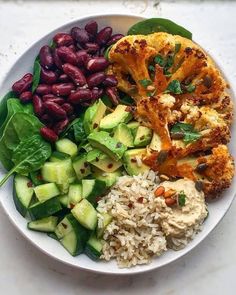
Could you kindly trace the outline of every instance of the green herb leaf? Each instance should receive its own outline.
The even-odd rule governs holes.
[[[114,44],[111,45],[107,48],[106,49],[104,52],[104,54],[103,54],[106,59],[109,60],[109,53],[113,45]]]
[[[33,79],[32,90],[33,94],[34,92],[38,86],[39,84],[41,72],[41,66],[39,62],[39,57],[37,57],[34,63],[33,74]]]
[[[191,93],[195,91],[196,87],[195,85],[191,84],[187,85],[186,88],[187,92]]]
[[[146,87],[152,84],[152,81],[148,79],[142,79],[144,80],[139,80],[139,82],[143,87],[148,88]]]
[[[176,55],[179,51],[181,47],[181,43],[175,43],[175,48],[174,55]]]
[[[186,144],[193,142],[197,140],[201,137],[201,135],[198,131],[194,130],[193,126],[190,124],[188,124],[179,122],[174,125],[173,126],[171,130],[171,134],[180,133],[180,132],[184,133],[184,137],[183,139]]]
[[[12,91],[11,91],[9,92],[1,99],[0,104],[0,125],[1,127],[4,122],[5,122],[8,112],[7,106],[7,102],[9,98],[16,98],[16,94]]]
[[[155,70],[155,67],[153,65],[149,65],[148,69],[152,72],[156,71]]]
[[[159,66],[164,67],[166,63],[165,59],[160,55],[158,55],[154,58],[154,62],[159,65]]]
[[[166,90],[166,93],[170,92],[171,93],[177,94],[181,94],[182,92],[181,86],[179,81],[177,80],[172,80],[169,84]]]
[[[185,205],[186,201],[186,193],[185,195],[184,191],[181,191],[178,195],[178,202],[179,206],[183,207]]]
[[[179,35],[186,38],[191,39],[192,39],[192,33],[187,30],[183,27],[167,19],[161,18],[153,18],[138,22],[129,29],[127,34],[130,35],[140,35],[138,34],[147,35],[156,32],[166,32],[175,35]]]

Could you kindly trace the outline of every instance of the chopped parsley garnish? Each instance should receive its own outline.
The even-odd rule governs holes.
[[[159,66],[164,67],[166,63],[165,59],[160,55],[158,55],[154,58],[154,62],[159,65]]]
[[[148,69],[152,72],[156,71],[155,70],[155,67],[153,65],[149,65]]]
[[[176,55],[179,51],[181,47],[181,43],[175,43],[175,48],[174,55]]]
[[[191,93],[195,91],[196,87],[195,85],[191,84],[187,85],[186,88],[187,92]]]
[[[185,195],[184,191],[181,191],[178,195],[178,202],[179,206],[183,207],[185,205],[186,199],[186,193]]]
[[[183,93],[181,87],[179,80],[172,80],[169,84],[165,92],[166,93],[170,93],[168,92],[176,94],[181,94]]]
[[[143,79],[138,82],[142,85],[142,86],[146,88],[148,86],[152,84],[152,81],[148,79]]]
[[[187,144],[193,142],[197,140],[201,137],[201,135],[198,131],[194,130],[193,126],[190,124],[177,122],[171,129],[171,134],[180,133],[182,132],[184,134],[183,141]]]

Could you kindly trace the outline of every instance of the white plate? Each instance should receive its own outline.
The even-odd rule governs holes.
[[[187,253],[197,245],[213,230],[223,217],[229,208],[233,200],[236,190],[236,184],[234,181],[230,188],[223,193],[222,197],[209,204],[209,217],[204,224],[202,232],[198,234],[192,242],[190,242],[186,248],[177,252],[169,250],[165,254],[158,258],[153,259],[152,263],[148,265],[138,266],[128,269],[119,269],[114,261],[108,263],[104,262],[94,262],[84,255],[73,257],[56,241],[43,234],[27,230],[26,226],[27,222],[16,210],[13,202],[12,193],[12,181],[9,181],[0,191],[0,201],[6,213],[11,221],[22,234],[37,247],[46,254],[62,262],[78,268],[102,273],[117,274],[133,274],[147,271],[161,267],[179,258]],[[0,88],[0,97],[7,93],[13,82],[17,80],[25,73],[32,70],[32,65],[37,54],[42,46],[49,43],[53,36],[58,32],[67,32],[74,26],[84,26],[89,20],[93,19],[97,21],[100,27],[109,25],[118,33],[126,33],[128,28],[133,24],[142,19],[141,17],[132,15],[96,15],[86,17],[69,23],[58,28],[38,41],[27,50],[18,60],[6,75]],[[232,133],[231,150],[236,159],[236,144],[235,127]],[[3,168],[0,171],[0,178],[4,173]],[[221,70],[222,66],[217,63]]]

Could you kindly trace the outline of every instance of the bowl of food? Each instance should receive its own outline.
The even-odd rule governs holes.
[[[233,94],[229,87],[229,82],[211,56],[192,40],[192,34],[186,29],[167,19],[143,19],[137,16],[123,15],[97,15],[83,18],[61,26],[38,41],[23,54],[8,72],[0,88],[0,92],[3,97],[0,104],[0,142],[1,180],[0,201],[9,218],[22,234],[44,253],[60,261],[81,269],[110,274],[133,274],[158,268],[171,262],[187,253],[202,241],[220,221],[230,206],[235,194],[236,186],[232,181],[234,172],[233,155],[236,130],[231,128],[233,119]]]

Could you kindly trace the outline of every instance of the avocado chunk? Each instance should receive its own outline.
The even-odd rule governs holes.
[[[105,130],[110,130],[114,128],[120,123],[125,123],[129,122],[132,118],[132,115],[130,111],[128,110],[126,105],[118,105],[114,111],[114,112],[111,113],[102,118],[100,122],[100,129]]]
[[[127,126],[125,123],[120,123],[115,130],[114,134],[114,138],[125,145],[125,146],[129,147],[133,147],[133,136],[131,131]]]
[[[126,151],[124,154],[123,161],[124,159],[124,166],[126,170],[129,175],[137,175],[146,171],[150,169],[148,166],[143,163],[142,162],[142,156],[146,154],[146,149],[133,149]],[[138,161],[137,159],[138,157]],[[142,163],[139,163],[140,162]]]
[[[120,142],[115,139],[111,137],[109,133],[104,131],[98,131],[100,132],[95,132],[91,133],[88,137],[88,140],[93,147],[98,149],[104,152],[105,153],[114,160],[117,161],[121,159],[124,153],[127,149],[127,147]]]
[[[118,168],[122,166],[122,163],[119,161],[115,161],[112,159],[106,154],[97,149],[94,149],[87,154],[87,160],[91,165],[95,166],[105,172],[113,172],[117,170]]]
[[[98,101],[97,101],[91,106],[86,110],[84,117],[84,129],[87,135],[92,132],[97,130],[99,126],[99,124],[101,120],[105,114],[106,110],[106,106],[102,101],[100,98]]]
[[[132,134],[135,138],[137,131],[137,130],[140,125],[140,123],[136,121],[132,121],[128,123],[127,126],[131,131]]]
[[[149,146],[152,150],[159,151],[161,150],[161,141],[160,136],[156,133],[154,131],[153,136],[151,142]]]
[[[134,146],[139,147],[144,147],[148,145],[151,141],[152,137],[152,130],[150,128],[143,126],[139,126],[137,130],[137,132],[134,141]]]
[[[93,172],[92,174],[95,179],[101,180],[105,182],[107,188],[113,186],[111,185],[115,184],[119,176],[120,177],[122,174],[122,170],[120,169],[113,172],[103,173],[105,172],[95,167],[93,167]]]

